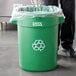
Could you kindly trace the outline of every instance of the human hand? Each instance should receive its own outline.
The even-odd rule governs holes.
[[[34,4],[34,0],[31,0],[31,3]]]

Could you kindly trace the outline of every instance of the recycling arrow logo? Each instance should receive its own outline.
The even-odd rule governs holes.
[[[32,45],[33,50],[37,51],[41,51],[45,49],[45,42],[44,44],[43,40],[35,40],[33,44]]]

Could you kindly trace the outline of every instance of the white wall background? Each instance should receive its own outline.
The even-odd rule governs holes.
[[[17,3],[21,3],[25,5],[30,4],[30,0],[0,0],[0,16],[10,16],[12,11],[13,4]]]

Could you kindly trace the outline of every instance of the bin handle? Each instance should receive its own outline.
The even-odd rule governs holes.
[[[63,17],[59,17],[59,24],[61,24],[65,22],[65,18]]]

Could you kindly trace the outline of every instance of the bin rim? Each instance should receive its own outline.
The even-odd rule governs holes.
[[[38,17],[44,17],[42,18],[49,16],[47,17],[52,17],[50,16],[54,17],[59,18],[59,23],[63,23],[65,18],[65,17],[61,8],[58,7],[53,5],[47,5],[49,6],[43,5],[38,8],[44,7],[43,8],[46,8],[47,8],[51,10],[51,8],[55,9],[53,11],[55,12],[46,11],[48,10],[45,11],[45,9],[44,10],[44,11],[26,11],[26,7],[27,8],[30,7],[34,8],[32,7],[37,8],[36,6],[32,5],[27,5],[25,6],[21,5],[23,6],[18,6],[13,8],[12,18],[11,16],[10,22],[13,23],[17,24],[17,21],[25,17],[31,18]],[[22,10],[19,9],[23,8],[22,9]],[[25,10],[23,10],[24,8]]]

